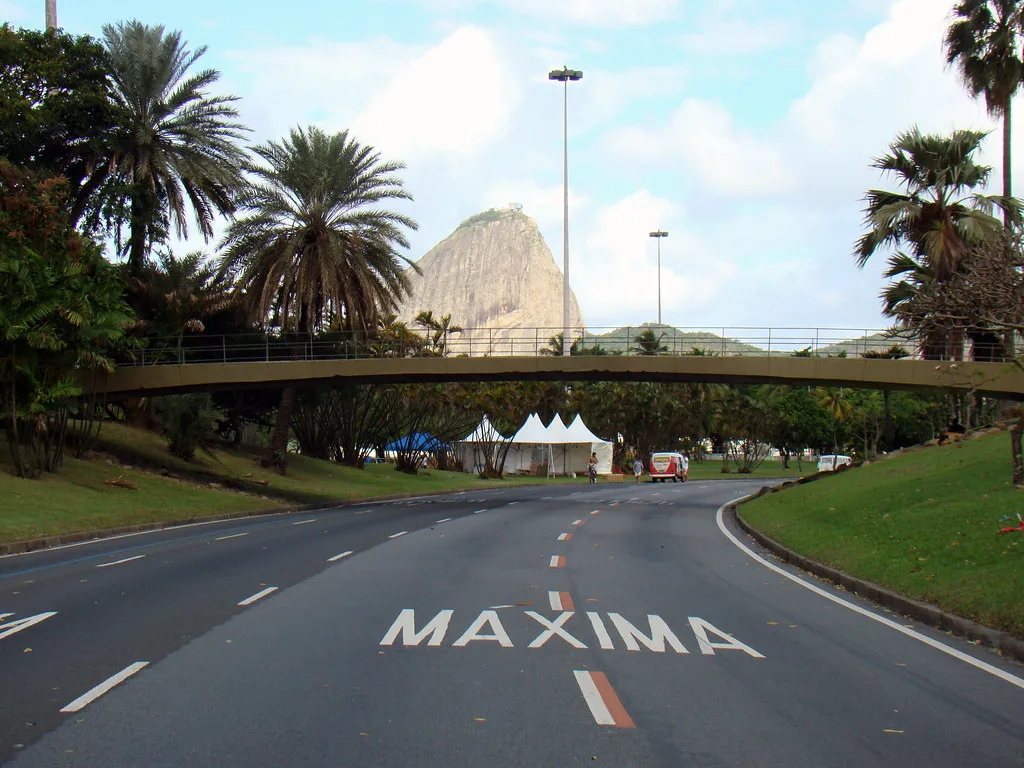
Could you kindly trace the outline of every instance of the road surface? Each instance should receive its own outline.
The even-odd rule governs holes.
[[[0,560],[0,758],[15,766],[487,766],[765,766],[1024,765],[1024,682],[1019,668],[992,653],[887,613],[766,558],[717,511],[722,504],[757,489],[760,481],[717,480],[672,484],[607,483],[480,492],[188,527]]]

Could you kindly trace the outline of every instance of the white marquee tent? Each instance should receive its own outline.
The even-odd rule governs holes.
[[[556,415],[546,428],[537,414],[532,414],[512,439],[513,445],[506,460],[505,469],[510,472],[537,471],[539,467],[546,465],[550,474],[586,473],[590,454],[596,452],[598,460],[598,474],[610,474],[612,467],[612,443],[599,438],[587,428],[578,414],[570,426],[566,427],[560,416]]]
[[[475,430],[462,440],[458,442],[457,451],[458,459],[464,471],[478,473],[485,464],[489,456],[493,465],[499,463],[501,455],[509,439],[501,434],[490,422],[486,414]]]

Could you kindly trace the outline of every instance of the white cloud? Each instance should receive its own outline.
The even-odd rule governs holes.
[[[420,4],[432,11],[440,13],[453,13],[466,10],[476,5],[490,4],[500,6],[512,12],[541,18],[549,23],[563,22],[603,27],[630,26],[645,26],[674,17],[681,4],[680,0],[433,0],[419,0]]]
[[[688,54],[723,56],[750,55],[777,48],[785,42],[789,35],[789,25],[779,20],[773,19],[751,22],[741,18],[731,18],[721,16],[706,20],[698,31],[684,36],[682,40],[683,50]]]
[[[674,112],[666,125],[654,128],[634,127],[611,132],[605,142],[607,148],[625,162],[659,167],[669,164],[679,164],[697,173],[699,187],[733,198],[771,195],[790,188],[793,181],[784,155],[768,141],[757,137],[753,132],[737,127],[730,113],[717,103],[688,97]]]
[[[518,87],[505,65],[493,37],[483,29],[465,25],[421,55],[407,62],[395,78],[375,97],[353,124],[354,132],[392,155],[410,159],[438,152],[460,155],[472,154],[490,146],[505,135],[518,99]]]

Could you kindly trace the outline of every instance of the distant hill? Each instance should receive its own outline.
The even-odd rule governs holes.
[[[598,345],[609,352],[617,352],[626,353],[630,347],[635,347],[635,337],[648,330],[661,337],[661,343],[673,354],[685,354],[699,348],[709,354],[765,354],[764,350],[760,347],[723,337],[712,332],[696,331],[683,331],[668,325],[653,323],[644,323],[638,326],[621,327],[602,334],[584,332],[581,346],[588,347]]]

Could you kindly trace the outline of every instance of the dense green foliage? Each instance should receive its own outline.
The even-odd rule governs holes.
[[[22,476],[36,477],[42,471],[53,471],[61,464],[68,416],[82,392],[82,376],[91,371],[106,372],[112,369],[111,347],[121,339],[130,316],[123,299],[123,284],[92,242],[72,230],[67,215],[67,183],[62,179],[42,179],[0,161],[0,410],[15,471]]]

